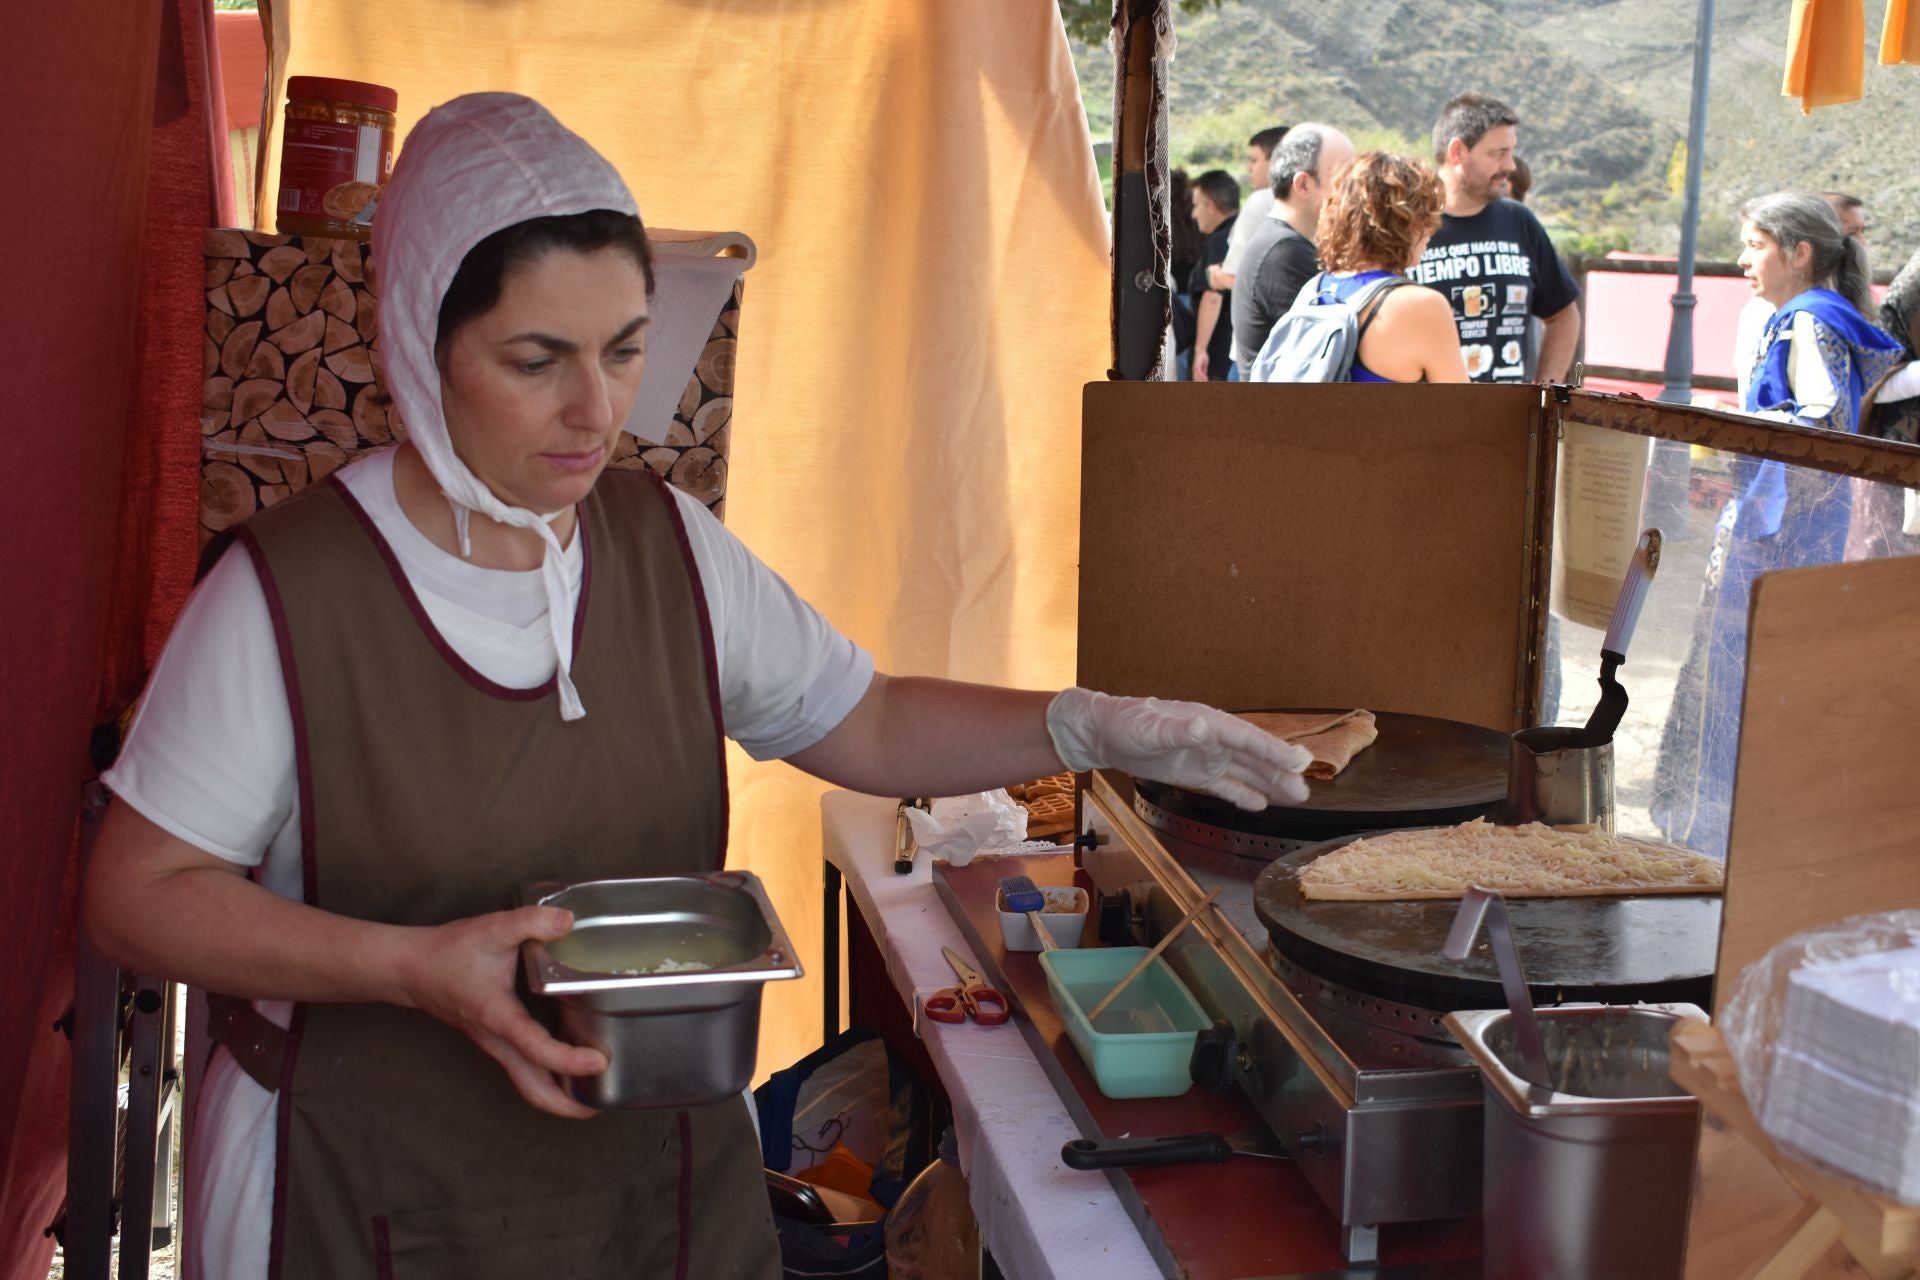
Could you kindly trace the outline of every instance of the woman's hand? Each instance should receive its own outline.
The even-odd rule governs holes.
[[[1133,697],[1115,697],[1081,688],[1063,690],[1049,704],[1046,722],[1061,761],[1073,771],[1112,766],[1141,777],[1202,791],[1255,813],[1275,804],[1302,804],[1309,796],[1301,773],[1312,761],[1312,752],[1288,743],[1231,714],[1198,703]]]
[[[595,1049],[568,1045],[554,1037],[532,1017],[515,992],[514,981],[520,945],[526,940],[555,941],[570,932],[574,917],[563,909],[536,905],[459,920],[440,926],[415,930],[403,953],[401,979],[406,1002],[460,1030],[504,1068],[520,1095],[535,1108],[563,1118],[587,1119],[598,1113],[569,1097],[554,1077],[594,1075],[607,1067],[605,1055]]]

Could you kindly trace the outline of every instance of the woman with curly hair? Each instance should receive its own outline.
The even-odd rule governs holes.
[[[1371,292],[1360,315],[1359,341],[1350,379],[1355,382],[1464,382],[1468,379],[1455,321],[1447,297],[1429,288],[1402,289],[1406,272],[1419,258],[1440,221],[1446,195],[1440,180],[1426,164],[1408,157],[1378,151],[1362,154],[1342,173],[1320,214],[1317,247],[1325,272],[1303,289],[1296,306],[1324,305]]]

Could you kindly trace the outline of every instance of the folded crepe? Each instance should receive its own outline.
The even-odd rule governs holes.
[[[1238,713],[1241,718],[1290,743],[1307,748],[1314,756],[1304,773],[1307,778],[1320,781],[1332,780],[1359,754],[1378,737],[1374,713],[1365,709],[1339,713],[1252,712]]]

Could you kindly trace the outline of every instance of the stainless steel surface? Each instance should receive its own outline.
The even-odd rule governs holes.
[[[93,947],[84,929],[76,938],[69,1108],[69,1125],[64,1238],[66,1275],[78,1280],[108,1280],[112,1265],[119,1124],[118,1073],[122,1011],[120,1007],[121,971]],[[84,786],[78,873],[84,913],[88,863],[109,800],[106,791],[96,780]]]
[[[562,1039],[602,1050],[610,1063],[603,1073],[568,1080],[569,1093],[581,1102],[601,1109],[696,1105],[736,1094],[750,1082],[755,1060],[761,995],[765,982],[799,977],[802,969],[758,879],[748,872],[720,872],[707,875],[608,880],[572,885],[540,881],[522,886],[520,900],[564,907],[576,916],[572,933],[552,944],[530,941],[522,946],[523,967],[536,1013],[543,1014]]]
[[[168,980],[123,971],[96,950],[83,930],[75,945],[73,1003],[54,1028],[67,1030],[71,1045],[66,1201],[55,1224],[64,1239],[65,1274],[75,1280],[143,1280],[150,1274],[150,1254],[173,1239],[172,1175],[181,1061],[175,1051],[175,984]],[[96,778],[82,786],[78,882],[84,886],[94,846],[111,799]],[[117,1270],[114,1265],[115,1234],[119,1237]]]
[[[904,799],[896,809],[896,820],[894,850],[894,870],[900,874],[911,874],[916,848],[907,814],[909,802]]]
[[[1476,1073],[1468,1067],[1381,1068],[1357,1063],[1305,998],[1270,963],[1260,925],[1251,915],[1251,882],[1241,879],[1237,899],[1225,894],[1165,954],[1209,1016],[1229,1022],[1240,1045],[1234,1080],[1281,1142],[1298,1150],[1297,1164],[1341,1225],[1349,1263],[1367,1262],[1376,1257],[1378,1224],[1475,1215],[1478,1210],[1481,1090]],[[1189,869],[1171,854],[1106,776],[1097,772],[1082,801],[1082,829],[1096,840],[1082,855],[1083,866],[1104,894],[1128,892],[1145,913],[1147,934],[1157,938],[1198,901],[1204,892]],[[1202,872],[1209,887],[1230,878]]]
[[[1179,839],[1206,853],[1223,856],[1230,861],[1213,864],[1225,870],[1232,870],[1234,860],[1249,860],[1263,864],[1313,842],[1239,831],[1171,813],[1143,795],[1136,793],[1132,806],[1151,829],[1163,835]]]
[[[121,1195],[119,1280],[147,1280],[155,1226],[154,1208],[160,1162],[172,1163],[171,1147],[162,1149],[158,1142],[174,1101],[177,1076],[173,1067],[173,984],[165,979],[138,976],[130,1014],[127,1098],[124,1111],[124,1146]]]
[[[1585,730],[1581,727],[1536,727],[1512,734],[1507,818],[1516,824],[1537,821],[1552,825],[1593,824],[1609,834],[1614,831],[1614,758],[1612,742],[1586,747],[1576,745]]]
[[[1502,999],[1498,968],[1484,947],[1463,961],[1440,955],[1456,903],[1310,904],[1354,909],[1365,917],[1323,938],[1292,912],[1284,949],[1275,930],[1276,875],[1330,847],[1327,843],[1265,858],[1190,814],[1161,815],[1130,788],[1124,775],[1096,772],[1082,802],[1083,866],[1103,894],[1125,894],[1144,940],[1160,936],[1205,889],[1225,886],[1202,938],[1180,940],[1167,957],[1206,1011],[1232,1026],[1239,1051],[1232,1078],[1280,1140],[1300,1149],[1297,1165],[1339,1223],[1350,1264],[1375,1257],[1382,1225],[1481,1214],[1486,1105],[1479,1071],[1443,1022],[1444,1011]],[[1531,997],[1544,1005],[1573,999],[1622,998],[1676,999],[1663,988],[1697,979],[1686,945],[1714,932],[1666,918],[1676,900],[1685,914],[1689,899],[1604,902],[1563,920],[1567,904],[1544,900],[1516,905],[1510,923],[1534,954],[1544,948],[1555,962]],[[1408,907],[1435,909],[1419,929],[1402,917]],[[1391,989],[1369,990],[1358,982],[1391,970]],[[1487,988],[1468,1000],[1446,999],[1462,986]]]
[[[1674,1022],[1683,1019],[1707,1020],[1706,1012],[1687,1003],[1622,1006],[1582,1004],[1537,1011],[1548,1065],[1548,1086],[1535,1085],[1522,1076],[1510,1015],[1504,1010],[1466,1011],[1450,1014],[1445,1021],[1478,1066],[1489,1089],[1497,1091],[1511,1109],[1530,1116],[1555,1116],[1582,1113],[1609,1114],[1620,1100],[1632,1101],[1637,1109],[1671,1114],[1698,1115],[1697,1099],[1670,1079],[1668,1038]]]
[[[1470,1060],[1442,1023],[1442,1012],[1394,1001],[1354,989],[1309,971],[1269,945],[1265,957],[1275,973],[1358,1064],[1373,1069],[1398,1069],[1466,1066]]]
[[[1552,1087],[1535,1087],[1519,1075],[1511,1018],[1504,1010],[1449,1014],[1447,1022],[1479,1066],[1486,1090],[1483,1240],[1487,1276],[1497,1280],[1551,1276],[1680,1277],[1686,1224],[1699,1122],[1699,1105],[1668,1078],[1668,1036],[1674,1020],[1705,1015],[1694,1005],[1571,1006],[1540,1012]]]
[[[1510,1024],[1526,1079],[1544,1085],[1551,1079],[1531,996],[1509,924],[1503,894],[1474,886],[1465,893],[1442,951],[1450,960],[1466,960],[1484,923],[1488,933],[1511,1018]]]

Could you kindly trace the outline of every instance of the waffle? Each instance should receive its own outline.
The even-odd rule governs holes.
[[[1017,801],[1036,800],[1050,795],[1063,794],[1071,798],[1074,791],[1073,776],[1071,772],[1062,772],[1009,788],[1010,793]]]
[[[1006,788],[1009,795],[1028,812],[1028,837],[1037,839],[1069,833],[1074,829],[1074,780],[1072,772],[1063,772]]]

